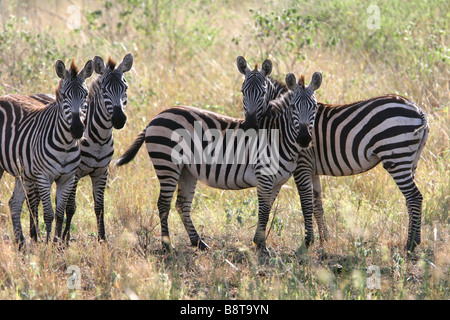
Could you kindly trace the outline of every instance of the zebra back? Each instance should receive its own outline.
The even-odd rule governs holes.
[[[398,95],[386,95],[342,105],[332,105],[319,103],[315,114],[314,137],[314,154],[317,173],[336,176],[355,174],[367,171],[384,159],[391,158],[393,154],[397,154],[398,159],[413,157],[416,152],[416,145],[421,144],[423,148],[429,128],[427,117],[421,108],[407,99]],[[412,160],[417,166],[418,158]]]

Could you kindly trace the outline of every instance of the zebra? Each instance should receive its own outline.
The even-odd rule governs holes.
[[[258,121],[267,110],[269,105],[269,102],[278,98],[288,91],[287,86],[271,77],[270,76],[272,69],[272,62],[268,59],[263,62],[262,68],[260,73],[262,77],[256,77],[257,73],[253,72],[253,77],[249,77],[249,80],[242,85],[241,92],[247,92],[243,97],[244,116],[245,121],[243,129],[246,130],[251,128],[257,130],[258,128]],[[240,72],[245,75],[252,75],[251,71],[244,57],[238,55],[237,60],[237,65]],[[253,85],[252,78],[256,81],[265,81],[265,85],[257,84],[259,85]],[[254,69],[257,69],[257,64]]]
[[[37,212],[39,201],[43,202],[45,224],[48,243],[51,233],[52,223],[55,216],[51,201],[51,187],[54,181],[57,185],[56,196],[56,230],[62,226],[66,202],[73,183],[74,176],[80,161],[80,151],[78,140],[82,137],[84,130],[83,118],[86,107],[86,100],[88,92],[85,81],[93,73],[93,63],[90,59],[79,72],[73,60],[68,70],[62,61],[58,60],[55,65],[55,71],[60,80],[55,91],[56,101],[47,105],[23,95],[8,95],[0,98],[0,178],[5,171],[15,177],[15,185],[13,194],[9,202],[15,239],[21,250],[23,248],[24,240],[20,220],[20,215],[25,198],[31,213],[30,226],[30,233],[32,238],[37,241]]]
[[[293,174],[299,192],[302,210],[305,218],[306,237],[305,242],[307,247],[313,240],[313,229],[312,214],[315,217],[322,243],[328,239],[322,203],[322,190],[319,175],[338,176],[347,176],[366,172],[381,162],[383,166],[392,177],[405,198],[409,216],[408,236],[405,249],[412,252],[420,242],[422,196],[414,181],[414,176],[420,156],[428,138],[429,126],[426,114],[418,105],[402,96],[391,94],[342,105],[332,105],[311,101],[308,97],[308,92],[315,90],[322,80],[321,74],[317,73],[307,88],[302,75],[296,84],[295,77],[286,85],[294,93],[290,103],[300,110],[300,139],[307,148],[301,150],[296,169]]]
[[[125,126],[127,118],[124,112],[127,102],[127,94],[128,84],[123,74],[131,69],[133,64],[133,55],[129,52],[117,67],[115,61],[109,58],[107,64],[98,56],[94,57],[95,72],[100,75],[89,87],[88,106],[84,138],[81,142],[81,161],[76,176],[73,189],[66,208],[66,224],[62,238],[68,243],[70,239],[70,229],[71,221],[76,209],[76,190],[79,179],[85,176],[90,176],[93,188],[94,207],[97,223],[99,241],[105,241],[104,210],[104,193],[108,175],[109,167],[114,151],[113,129],[121,129]]]
[[[162,247],[169,251],[173,249],[169,236],[168,217],[174,190],[179,187],[175,206],[187,231],[192,245],[204,250],[209,248],[196,231],[190,217],[191,205],[198,180],[212,187],[231,190],[239,190],[253,187],[257,188],[259,210],[257,227],[253,240],[259,253],[267,253],[265,233],[271,207],[282,185],[288,180],[296,166],[300,147],[297,142],[299,118],[298,110],[290,108],[289,100],[292,94],[287,91],[277,99],[269,103],[274,106],[269,110],[275,110],[271,116],[258,123],[258,138],[254,129],[246,127],[244,120],[230,117],[188,106],[177,106],[164,110],[152,119],[130,147],[116,162],[116,166],[122,166],[133,159],[144,142],[160,183],[160,193],[157,205],[161,222]],[[239,57],[237,63],[238,69],[245,77],[242,87],[244,106],[247,116],[258,112],[258,105],[267,108],[267,92],[278,92],[268,88],[268,77],[272,69],[272,62],[267,59],[260,70],[256,67],[252,71],[243,58]],[[230,161],[231,157],[224,156],[224,161],[208,162],[195,161],[196,151],[213,154],[221,152],[218,144],[225,150],[225,154],[238,150],[249,155],[241,162]],[[189,161],[174,161],[174,152],[183,142],[185,147],[180,154]],[[203,135],[203,142],[195,143],[196,131]],[[212,152],[211,145],[215,143],[217,148]],[[278,156],[278,161],[271,160]],[[188,138],[182,138],[183,133]]]
[[[67,244],[70,240],[70,230],[71,222],[76,210],[76,191],[79,180],[83,177],[90,176],[93,188],[94,206],[97,223],[99,241],[105,241],[104,210],[104,192],[108,175],[109,167],[114,151],[113,128],[122,129],[125,125],[127,118],[124,112],[127,102],[127,94],[128,84],[123,74],[131,69],[133,64],[133,55],[129,52],[118,66],[114,59],[109,58],[106,64],[100,56],[94,56],[94,70],[100,76],[89,85],[88,105],[86,119],[84,136],[81,142],[81,161],[75,176],[74,186],[66,205],[66,223],[62,238]],[[53,97],[45,94],[36,94],[31,96],[38,100],[47,101]]]

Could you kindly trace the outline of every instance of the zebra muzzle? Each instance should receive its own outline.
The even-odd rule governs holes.
[[[258,128],[258,123],[255,111],[254,113],[246,112],[245,115],[245,121],[243,127],[244,130],[250,129],[254,129],[257,130]]]
[[[312,138],[308,130],[307,126],[302,126],[301,125],[300,130],[297,136],[297,142],[300,146],[302,148],[307,148],[309,147],[312,140]]]
[[[121,129],[125,126],[127,119],[127,117],[120,106],[115,106],[113,109],[113,114],[111,120],[112,124],[115,129]]]
[[[72,121],[70,129],[72,137],[75,139],[80,139],[83,135],[85,127],[84,126],[83,122],[81,120],[80,115],[81,114],[73,112],[75,113],[72,113]]]

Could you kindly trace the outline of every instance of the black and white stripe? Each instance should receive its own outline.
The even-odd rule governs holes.
[[[294,82],[287,86],[295,92],[291,102],[301,109],[301,122],[308,126],[302,133],[302,140],[311,142],[312,147],[301,151],[294,177],[300,194],[302,209],[305,217],[307,246],[313,239],[312,215],[314,214],[318,225],[321,241],[326,240],[327,232],[323,214],[321,195],[320,175],[345,176],[362,173],[371,169],[381,162],[392,177],[405,197],[409,216],[408,236],[406,248],[411,251],[420,241],[422,196],[414,181],[414,174],[429,133],[427,116],[419,106],[405,98],[397,95],[387,95],[344,105],[329,105],[321,103],[305,103],[301,94],[305,89],[304,85],[299,85]]]
[[[84,128],[80,114],[86,106],[87,89],[85,85],[85,79],[93,73],[93,63],[90,59],[79,73],[73,61],[69,70],[66,69],[63,62],[58,60],[55,67],[57,74],[61,79],[56,90],[56,102],[45,105],[29,97],[20,95],[9,95],[0,98],[0,177],[5,171],[16,177],[16,183],[13,195],[9,202],[12,218],[15,238],[21,248],[25,244],[20,221],[20,216],[23,203],[26,199],[32,216],[30,233],[33,239],[37,240],[38,232],[36,228],[38,219],[37,211],[39,200],[42,200],[48,241],[51,233],[51,226],[55,215],[52,206],[50,194],[52,184],[56,181],[56,233],[62,226],[66,201],[73,184],[73,179],[80,160],[80,152],[78,141],[82,136]]]
[[[133,62],[133,57],[130,52],[117,67],[115,62],[110,58],[106,65],[101,57],[94,57],[94,69],[100,76],[89,85],[88,106],[84,136],[81,142],[81,161],[75,177],[74,187],[69,198],[66,209],[66,224],[62,239],[68,242],[70,238],[70,227],[72,218],[76,210],[76,190],[78,182],[82,177],[90,176],[93,189],[94,207],[97,223],[99,240],[105,240],[104,211],[104,193],[108,175],[109,167],[114,151],[113,128],[120,129],[124,127],[127,118],[124,112],[127,102],[127,94],[128,84],[123,74],[131,69]]]
[[[271,207],[281,187],[289,178],[295,168],[300,148],[297,141],[298,117],[298,110],[290,108],[289,100],[292,93],[285,93],[281,98],[270,102],[273,108],[267,108],[268,81],[274,81],[267,77],[272,67],[269,59],[263,65],[263,70],[251,70],[241,57],[238,61],[238,69],[246,76],[242,88],[246,115],[256,112],[259,105],[266,109],[274,110],[271,115],[258,123],[258,131],[253,129],[254,123],[232,118],[195,108],[184,106],[173,107],[158,114],[139,135],[134,143],[116,163],[119,167],[132,160],[145,140],[147,149],[160,183],[160,195],[157,203],[161,222],[161,231],[163,246],[167,249],[171,248],[168,225],[168,218],[172,197],[178,186],[176,206],[193,245],[203,249],[208,248],[197,232],[190,218],[190,209],[198,179],[211,187],[237,190],[252,187],[257,187],[259,206],[258,224],[254,239],[259,249],[265,249],[265,232]],[[224,154],[223,160],[209,163],[196,160],[196,150],[201,154]],[[182,142],[187,148],[182,148],[184,157],[193,161],[174,162],[174,149],[178,152]],[[232,153],[245,154],[241,162],[225,155]],[[213,131],[212,138],[200,138],[200,145],[195,142],[198,130],[203,137],[208,137],[208,132]],[[274,84],[269,91],[278,94],[279,85]],[[179,132],[187,133],[188,139],[181,139]],[[216,147],[211,151],[212,143]]]
[[[101,57],[97,56],[93,58],[95,72],[100,75],[89,86],[88,104],[84,136],[81,142],[81,157],[80,164],[75,176],[74,186],[67,202],[66,211],[66,223],[62,238],[68,243],[70,239],[70,229],[72,218],[76,211],[76,191],[79,180],[83,177],[90,176],[93,188],[94,206],[97,222],[99,240],[105,240],[104,211],[104,193],[107,180],[110,162],[114,153],[113,128],[120,129],[124,127],[127,118],[124,112],[127,102],[127,94],[128,84],[123,74],[131,69],[133,62],[133,56],[129,52],[118,66],[110,57],[106,65]],[[31,97],[44,103],[51,103],[54,97],[47,94],[36,94]]]

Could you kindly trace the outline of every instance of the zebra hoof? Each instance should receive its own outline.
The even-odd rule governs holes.
[[[24,253],[26,250],[26,244],[25,239],[23,235],[21,235],[16,241],[18,250],[19,252]]]
[[[162,248],[164,253],[171,253],[175,251],[175,247],[169,242],[167,242],[163,241],[162,244]]]
[[[418,244],[416,241],[411,241],[413,242],[407,242],[407,243],[404,249],[407,254],[408,257],[412,257],[415,249]]]
[[[305,246],[307,250],[314,242],[314,237],[312,236],[306,236],[304,241],[304,245],[301,246]]]
[[[258,263],[262,265],[265,265],[269,263],[271,258],[272,258],[272,255],[269,249],[265,246],[263,247],[257,248],[257,255]]]
[[[307,255],[308,249],[308,245],[305,244],[307,243],[303,244],[295,251],[295,256],[297,257],[301,257],[305,255],[306,253]]]
[[[199,250],[203,251],[207,251],[209,250],[209,246],[201,240],[200,240],[196,246]]]
[[[62,237],[62,241],[66,243],[67,244],[69,244],[70,240],[70,233],[65,231],[64,230]]]

